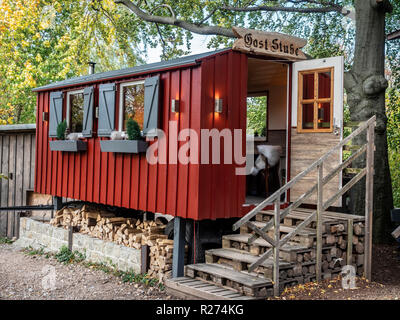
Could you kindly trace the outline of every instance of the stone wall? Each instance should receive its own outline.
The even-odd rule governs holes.
[[[139,274],[141,267],[141,252],[140,250],[116,244],[117,243],[102,240],[78,233],[73,233],[73,251],[78,251],[85,254],[87,261],[98,263],[105,263],[115,265],[119,270],[126,271],[133,271]],[[68,230],[56,227],[28,218],[23,217],[20,221],[20,237],[16,242],[17,245],[23,247],[31,247],[35,249],[43,248],[44,252],[50,252],[54,253],[60,250],[61,246],[68,246]]]

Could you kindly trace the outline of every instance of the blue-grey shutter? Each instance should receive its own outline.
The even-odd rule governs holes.
[[[86,87],[84,90],[84,103],[83,126],[82,135],[85,137],[92,137],[93,120],[94,98],[94,87]]]
[[[159,95],[160,79],[159,75],[154,77],[148,78],[145,79],[144,105],[144,113],[143,136],[156,136],[159,122]]]
[[[49,137],[57,137],[57,127],[60,122],[62,122],[63,97],[63,93],[61,92],[51,92],[50,95],[49,126]]]
[[[99,104],[98,127],[98,135],[103,137],[110,136],[111,132],[115,130],[115,97],[116,95],[115,84],[103,84],[99,86]]]

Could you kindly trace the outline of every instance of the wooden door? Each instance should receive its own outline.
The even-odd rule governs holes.
[[[297,62],[293,63],[292,94],[292,113],[290,175],[292,179],[339,142],[343,136],[343,57],[333,57],[331,58],[319,59]],[[316,169],[290,189],[290,201],[294,201],[316,183]],[[328,199],[342,186],[342,178],[339,174],[324,187],[324,200]],[[324,176],[342,161],[342,152],[338,150],[324,165]],[[316,194],[313,194],[305,203],[316,204]],[[334,205],[341,206],[341,200]]]

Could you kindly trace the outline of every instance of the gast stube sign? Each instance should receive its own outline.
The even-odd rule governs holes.
[[[301,49],[307,44],[307,41],[303,39],[276,32],[266,32],[250,29],[241,28],[237,27],[233,27],[232,30],[238,38],[233,45],[233,49],[236,50],[247,53],[252,53],[258,55],[264,55],[285,58],[291,60],[303,60],[307,58]]]

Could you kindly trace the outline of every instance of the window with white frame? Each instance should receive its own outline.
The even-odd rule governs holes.
[[[126,131],[126,123],[128,119],[132,119],[136,121],[139,125],[141,129],[143,129],[144,115],[144,81],[134,81],[136,82],[122,83],[120,84],[119,115],[119,131]]]
[[[84,90],[79,90],[75,91],[71,91],[67,93],[67,125],[70,133],[81,133],[83,129],[84,102]]]

